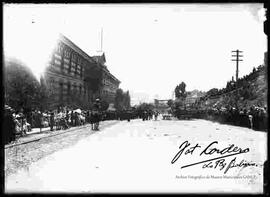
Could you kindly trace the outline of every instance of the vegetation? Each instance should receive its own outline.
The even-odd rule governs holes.
[[[232,80],[227,82],[226,87],[221,89],[214,88],[208,91],[205,96],[200,99],[200,103],[203,103],[208,100],[209,106],[214,104],[218,106],[230,106],[240,108],[248,108],[252,105],[257,105],[262,106],[266,105],[267,101],[266,100],[267,96],[266,67],[262,65],[254,68],[250,74],[246,75],[241,78],[236,82]],[[215,100],[217,97],[218,101]],[[210,101],[213,100],[213,102]]]
[[[148,103],[142,103],[140,104],[135,108],[139,111],[146,111],[153,110],[155,108],[154,104]]]
[[[130,98],[129,91],[125,92],[120,88],[116,90],[116,94],[115,99],[114,106],[116,110],[123,110],[130,109]]]
[[[17,110],[21,110],[28,111],[33,108],[37,108],[41,109],[45,107],[47,99],[49,95],[46,88],[44,88],[44,82],[40,83],[33,74],[30,69],[21,62],[15,59],[10,59],[5,62],[4,68],[5,76],[4,74],[5,88],[5,100],[8,105]]]
[[[177,85],[174,91],[175,91],[175,96],[176,98],[181,100],[186,98],[187,94],[186,93],[185,87],[186,89],[186,84],[183,82],[182,82],[178,85]]]

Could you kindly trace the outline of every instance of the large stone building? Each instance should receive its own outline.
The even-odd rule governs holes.
[[[110,101],[114,100],[114,94],[120,83],[120,81],[110,74],[104,63],[99,60],[105,58],[104,56],[91,57],[77,46],[70,40],[61,34],[55,48],[52,53],[51,58],[46,68],[44,77],[51,94],[50,102],[52,107],[66,106],[75,107],[90,106],[95,98],[103,98]],[[108,98],[104,95],[108,94]]]
[[[109,103],[113,103],[115,97],[116,91],[119,87],[120,81],[113,75],[110,72],[105,64],[106,62],[105,54],[103,52],[101,55],[97,56],[93,56],[94,59],[102,69],[102,83],[99,94],[102,99],[107,101]]]

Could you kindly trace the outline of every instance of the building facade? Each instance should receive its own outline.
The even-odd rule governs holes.
[[[112,75],[105,64],[106,62],[105,54],[103,53],[99,56],[93,56],[93,58],[98,64],[102,69],[102,85],[100,89],[100,97],[104,100],[105,100],[109,103],[114,103],[114,99],[116,94],[116,90],[119,88],[120,82],[114,75]]]
[[[91,57],[82,50],[77,46],[70,40],[64,36],[60,35],[59,39],[53,51],[49,62],[46,68],[44,76],[45,82],[49,90],[50,94],[50,100],[52,108],[56,107],[67,106],[74,108],[75,107],[91,106],[91,104],[95,98],[100,97],[102,92],[106,86],[104,87],[102,83],[107,76],[102,65],[95,58]],[[112,92],[114,91],[114,87],[107,90]]]

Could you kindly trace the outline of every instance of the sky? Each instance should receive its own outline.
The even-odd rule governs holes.
[[[235,76],[236,64],[231,60],[232,50],[238,49],[243,51],[243,61],[239,63],[239,78],[251,72],[253,68],[264,63],[264,54],[267,50],[267,38],[263,31],[263,22],[265,18],[263,4],[244,4],[34,4],[4,4],[3,27],[4,54],[8,56],[14,56],[26,63],[32,70],[37,77],[41,75],[50,51],[51,51],[57,37],[58,33],[62,33],[88,54],[95,55],[98,50],[104,51],[107,60],[106,64],[111,73],[121,81],[120,87],[125,91],[129,90],[133,104],[140,102],[151,102],[154,98],[163,99],[172,99],[174,87],[183,81],[186,83],[186,91],[196,90],[207,91],[212,88],[223,88],[230,79]],[[103,39],[101,48],[101,29],[103,29]]]

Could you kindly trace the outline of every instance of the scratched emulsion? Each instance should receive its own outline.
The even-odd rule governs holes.
[[[225,192],[232,193],[263,193],[263,164],[266,159],[266,147],[267,137],[266,133],[254,131],[246,128],[224,125],[203,120],[177,121],[151,121],[133,120],[129,122],[124,121],[118,124],[100,131],[80,141],[74,146],[57,152],[35,163],[28,168],[6,178],[5,188],[7,192],[54,192],[68,193],[73,192],[102,192],[133,193],[140,192],[193,193],[221,193]],[[247,152],[227,157],[216,166],[216,160],[182,168],[181,167],[222,156],[239,152],[240,149],[248,149]],[[234,165],[240,164],[242,160],[247,163],[254,163],[258,166],[249,166],[245,168],[236,167],[230,168],[224,173],[230,162],[234,161]],[[172,165],[171,161],[179,151],[179,146],[185,142],[190,144]],[[206,147],[216,140],[205,152],[209,153],[212,148],[217,149],[211,154],[201,154]],[[225,148],[229,148],[222,154],[217,154]],[[197,145],[197,148],[187,150]],[[222,165],[226,166],[221,169]]]

